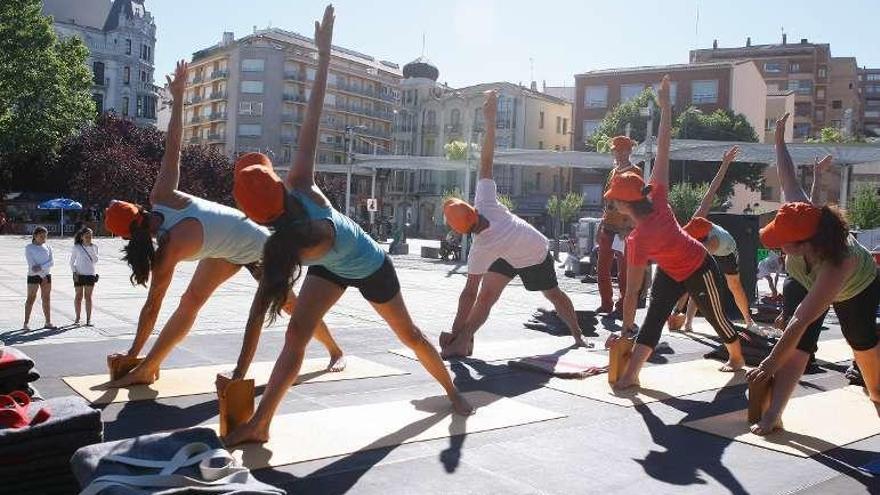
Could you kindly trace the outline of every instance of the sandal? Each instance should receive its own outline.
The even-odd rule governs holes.
[[[21,391],[14,391],[7,395],[0,395],[0,427],[7,428],[22,428],[35,425],[40,424],[49,419],[51,415],[47,408],[42,408],[36,413],[32,419],[29,419],[28,411],[31,403],[30,396]]]

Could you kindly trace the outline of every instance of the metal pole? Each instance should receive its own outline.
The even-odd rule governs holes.
[[[561,198],[562,186],[562,167],[559,167],[557,195],[556,216],[557,223],[555,231],[555,252],[554,257],[557,262],[559,261],[560,245],[560,232],[562,228],[561,206],[562,196]]]
[[[372,176],[371,189],[371,198],[377,201],[376,198],[376,184],[377,172],[376,168],[373,168]],[[370,223],[372,226],[375,222],[375,211],[370,211],[369,214],[370,219]]]
[[[347,161],[348,165],[346,185],[345,215],[350,216],[351,212],[351,186],[352,178],[353,156],[353,129],[349,127],[346,129],[348,138],[348,148]]]
[[[847,164],[841,168],[840,179],[840,195],[838,203],[840,207],[845,209],[848,205],[849,185],[851,169],[852,165]]]

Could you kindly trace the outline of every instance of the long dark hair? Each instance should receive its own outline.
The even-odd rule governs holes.
[[[829,262],[834,266],[839,266],[849,255],[848,243],[849,227],[841,210],[834,205],[823,205],[821,209],[821,215],[817,232],[813,237],[805,241],[810,244],[821,260]]]
[[[46,227],[40,226],[36,226],[38,227],[35,227],[32,233],[32,243],[35,243],[36,239],[36,236],[41,233],[49,234],[48,233],[48,231]]]
[[[74,239],[74,244],[77,245],[82,245],[83,243],[83,237],[85,233],[91,230],[89,227],[81,227],[76,233]]]
[[[131,237],[128,243],[123,247],[124,255],[122,259],[128,264],[132,271],[130,278],[131,284],[145,286],[149,281],[151,272],[156,256],[156,248],[154,244],[150,230],[149,221],[141,221],[141,216],[133,221],[130,226]],[[145,215],[143,211],[140,215]]]
[[[272,324],[281,312],[295,283],[302,276],[302,265],[301,250],[316,246],[322,241],[322,237],[307,216],[304,207],[300,201],[288,194],[285,198],[285,214],[271,225],[275,230],[265,242],[263,256],[263,268],[259,291],[256,297],[260,306],[268,307],[269,319],[268,324]]]
[[[648,197],[653,188],[650,184],[644,186],[642,190],[643,198],[637,201],[631,201],[627,202],[636,216],[642,217],[651,214],[654,210],[653,202]]]

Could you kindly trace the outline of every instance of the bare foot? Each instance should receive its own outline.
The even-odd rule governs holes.
[[[259,428],[254,426],[249,422],[239,426],[232,431],[225,437],[223,438],[223,442],[226,447],[231,447],[242,444],[249,443],[266,443],[269,439],[268,428]]]
[[[460,335],[458,335],[448,343],[445,349],[444,348],[441,355],[443,359],[446,359],[456,357],[465,357],[471,355],[473,351],[473,340]]]
[[[729,359],[726,363],[719,368],[719,371],[724,372],[735,372],[741,370],[745,365],[744,360],[735,360]]]
[[[345,369],[347,364],[344,356],[341,352],[338,354],[331,354],[330,361],[328,365],[327,370],[331,372],[340,372]]]
[[[25,322],[23,325],[22,330],[23,330],[27,331],[31,329],[30,328],[28,322]]]
[[[618,381],[611,385],[613,391],[617,392],[621,392],[637,388],[641,385],[638,378],[632,379],[628,379],[621,377]]]
[[[755,424],[751,425],[750,430],[753,434],[761,436],[766,436],[783,429],[783,424],[781,419],[777,418],[774,421],[763,419],[761,421]]]
[[[469,416],[475,414],[475,409],[466,399],[461,393],[457,392],[450,396],[450,397],[455,413],[462,416]]]
[[[98,390],[105,390],[117,388],[123,388],[135,385],[148,385],[155,382],[157,373],[156,372],[147,370],[140,365],[129,373],[119,379],[102,384],[95,387]]]

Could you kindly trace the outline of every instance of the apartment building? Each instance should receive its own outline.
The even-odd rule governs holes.
[[[798,141],[818,134],[823,127],[836,126],[847,132],[856,132],[861,129],[858,90],[854,60],[850,57],[832,58],[829,44],[810,43],[808,39],[801,39],[799,43],[789,43],[784,33],[780,44],[752,45],[750,37],[744,47],[719,48],[716,39],[711,49],[699,49],[690,51],[690,61],[694,63],[741,60],[753,60],[764,78],[770,93],[788,90],[795,92],[794,140]]]
[[[880,68],[864,68],[859,70],[858,75],[859,84],[861,89],[860,94],[863,112],[862,114],[864,134],[869,137],[880,137]]]
[[[98,112],[112,111],[132,119],[139,125],[156,125],[158,87],[154,85],[154,52],[156,41],[156,27],[154,18],[146,9],[143,0],[42,0],[42,13],[53,17],[53,28],[60,38],[79,37],[89,49],[88,63],[93,75],[92,96]]]
[[[185,95],[184,142],[216,147],[231,156],[252,151],[266,152],[282,170],[292,161],[300,129],[311,92],[317,66],[317,49],[311,38],[277,28],[268,28],[237,39],[228,31],[218,44],[194,53],[190,65]],[[387,153],[391,151],[391,127],[399,97],[400,70],[397,65],[349,49],[333,46],[328,81],[321,119],[317,157],[319,163],[344,164],[349,146],[348,136],[353,137],[350,149],[357,153]]]
[[[765,134],[767,87],[754,63],[747,61],[734,61],[607,69],[590,71],[575,76],[574,134],[575,150],[586,150],[586,141],[595,131],[608,112],[616,106],[638,96],[648,87],[657,87],[664,74],[669,74],[671,78],[671,97],[674,112],[693,106],[707,113],[720,109],[727,109],[744,114],[761,139]]]

